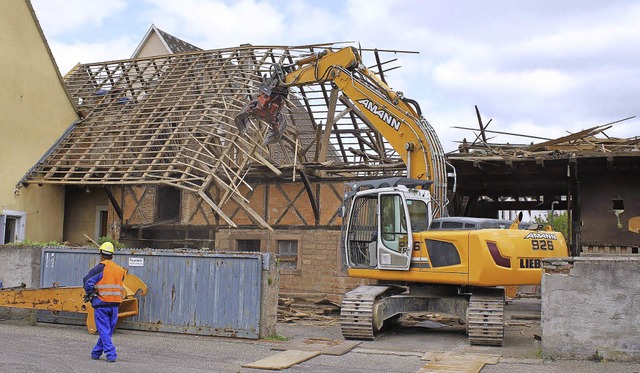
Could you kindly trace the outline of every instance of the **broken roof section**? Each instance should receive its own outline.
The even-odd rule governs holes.
[[[202,49],[191,44],[166,32],[159,29],[153,24],[152,24],[140,43],[135,50],[131,57],[133,59],[160,55],[181,53],[202,51]]]
[[[640,150],[640,137],[636,136],[623,139],[609,137],[604,131],[612,128],[614,124],[635,118],[635,115],[617,121],[593,127],[553,139],[534,136],[530,135],[488,130],[481,123],[479,131],[474,131],[475,140],[470,143],[465,139],[459,144],[458,153],[449,154],[451,157],[464,158],[482,157],[521,158],[541,158],[576,157],[585,157],[601,155],[607,153],[615,153],[619,155],[629,154],[637,157]],[[534,139],[542,142],[526,144],[493,144],[488,142],[487,135],[492,133]],[[473,130],[472,128],[462,127],[454,127],[460,129]],[[605,137],[597,137],[599,135]]]
[[[292,89],[287,110],[289,124],[281,142],[266,147],[262,144],[268,128],[255,120],[247,136],[239,136],[233,119],[251,97],[255,97],[260,83],[273,63],[290,63],[333,46],[329,43],[294,47],[272,46],[249,46],[79,65],[65,80],[67,88],[84,116],[24,178],[22,183],[94,185],[170,185],[201,194],[214,184],[232,195],[241,184],[270,177],[276,178],[302,172],[311,177],[339,180],[365,176],[376,177],[393,175],[404,170],[404,165],[397,155],[348,102],[344,97],[338,98],[335,108],[328,105],[333,88],[328,84],[318,84]],[[380,51],[365,51],[372,60],[381,61],[371,69],[384,74],[384,69],[396,69],[392,60],[384,60]],[[333,124],[330,129],[325,128],[328,122]]]

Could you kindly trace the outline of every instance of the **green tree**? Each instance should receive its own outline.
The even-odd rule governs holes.
[[[565,239],[568,239],[568,215],[566,211],[556,212],[558,211],[547,211],[547,216],[535,216],[533,220],[535,224],[551,225],[554,231],[560,232],[564,235]]]

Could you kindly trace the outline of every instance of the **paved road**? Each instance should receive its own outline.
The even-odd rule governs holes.
[[[278,325],[278,334],[290,338],[285,342],[262,340],[258,341],[126,330],[117,330],[113,338],[119,352],[118,362],[109,365],[105,360],[95,361],[90,359],[89,352],[97,337],[87,334],[84,327],[40,323],[35,325],[13,320],[0,320],[0,372],[90,372],[95,371],[124,372],[255,372],[268,372],[241,366],[277,354],[273,348],[295,345],[308,348],[310,344],[341,340],[338,324],[320,325],[303,323]],[[463,328],[430,329],[406,325],[390,329],[375,341],[363,342],[349,352],[341,356],[321,355],[282,371],[287,372],[401,372],[416,372],[428,362],[420,359],[427,352],[451,352],[462,355],[472,353],[501,355],[498,365],[486,365],[481,373],[502,372],[640,372],[640,364],[596,363],[585,361],[564,361],[546,362],[538,358],[540,354],[539,342],[532,337],[540,331],[536,321],[518,321],[517,314],[539,313],[539,304],[523,302],[509,308],[512,315],[517,315],[508,328],[504,348],[468,346]]]

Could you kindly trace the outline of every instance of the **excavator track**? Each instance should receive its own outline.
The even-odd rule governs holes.
[[[345,294],[341,306],[340,318],[342,335],[346,339],[369,340],[375,339],[375,334],[379,331],[382,326],[383,320],[376,320],[375,307],[376,300],[380,299],[384,296],[397,293],[396,287],[382,286],[361,286]]]
[[[467,313],[467,327],[469,342],[472,345],[502,346],[504,339],[504,295],[490,295],[480,294],[480,295],[471,295]]]

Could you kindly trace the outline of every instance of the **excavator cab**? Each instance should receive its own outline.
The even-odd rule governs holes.
[[[362,268],[388,270],[408,270],[411,263],[412,250],[414,245],[413,234],[415,230],[426,230],[431,216],[429,191],[407,187],[402,183],[412,179],[398,178],[394,182],[386,179],[374,188],[359,191],[347,198],[350,203],[350,209],[344,232],[344,243],[343,252],[346,266],[350,268]],[[423,184],[423,180],[418,183]]]

